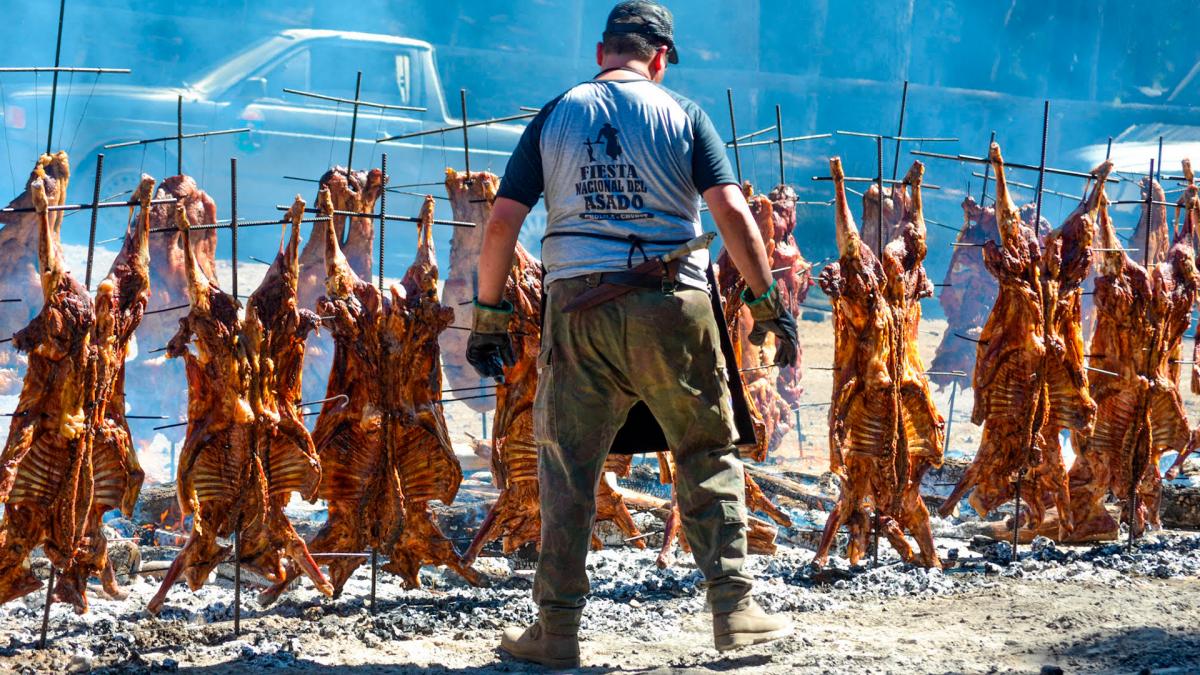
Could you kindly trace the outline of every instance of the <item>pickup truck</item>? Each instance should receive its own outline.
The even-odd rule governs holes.
[[[424,113],[360,107],[353,164],[357,169],[378,166],[380,153],[387,153],[391,186],[432,183],[399,190],[445,194],[439,186],[446,167],[464,168],[463,138],[461,130],[384,143],[375,139],[462,123],[448,111],[430,43],[386,35],[339,31],[297,29],[267,37],[175,88],[133,86],[110,83],[122,76],[105,76],[91,93],[84,117],[79,119],[80,101],[92,87],[76,81],[68,114],[63,115],[64,91],[61,78],[54,148],[70,149],[74,168],[71,201],[89,201],[97,154],[104,153],[103,197],[134,187],[142,170],[160,179],[176,173],[176,142],[106,149],[105,144],[175,135],[177,97],[183,95],[183,133],[249,127],[248,133],[183,141],[183,169],[217,200],[221,218],[229,216],[229,157],[238,157],[239,219],[263,219],[278,216],[275,205],[289,203],[296,192],[313,201],[316,185],[284,179],[284,175],[315,179],[333,164],[346,165],[353,115],[348,104],[284,93],[285,88],[349,99],[354,98],[356,73],[362,71],[361,99],[385,104],[424,107]],[[18,183],[43,147],[50,90],[43,76],[40,87],[8,91],[3,115]],[[519,123],[470,128],[470,167],[500,173],[523,128]],[[410,257],[413,230],[393,223],[388,235],[389,256],[398,258],[389,271],[397,273]],[[273,227],[243,230],[248,255],[267,257],[279,234]],[[387,208],[392,213],[416,215],[420,196],[391,191]],[[106,222],[103,237],[124,225]],[[79,234],[65,231],[65,239],[80,242]],[[448,205],[438,210],[439,217],[450,217]],[[448,233],[439,232],[439,242],[448,240]]]

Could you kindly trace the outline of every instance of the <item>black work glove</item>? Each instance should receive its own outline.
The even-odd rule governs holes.
[[[508,301],[503,299],[500,306],[493,306],[482,304],[476,299],[474,303],[473,323],[467,346],[466,355],[467,360],[481,377],[493,378],[498,382],[503,382],[503,368],[513,366],[516,362],[511,339],[508,333],[508,325],[514,306]]]
[[[798,342],[796,322],[789,310],[782,303],[774,280],[766,293],[756,299],[750,296],[748,288],[743,291],[742,296],[754,320],[754,326],[748,337],[749,341],[756,346],[762,346],[768,332],[776,335],[776,349],[774,361],[775,366],[795,366],[798,358]]]

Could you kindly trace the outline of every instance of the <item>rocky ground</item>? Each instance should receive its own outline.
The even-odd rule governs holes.
[[[820,573],[807,566],[811,552],[789,546],[772,558],[753,557],[749,566],[759,579],[758,598],[768,609],[790,613],[799,628],[792,639],[724,656],[713,650],[698,575],[687,557],[674,569],[657,570],[650,552],[616,548],[593,554],[589,565],[594,586],[583,629],[585,671],[705,672],[744,669],[761,672],[1034,672],[1051,665],[1069,672],[1194,672],[1200,668],[1200,609],[1200,536],[1167,532],[1144,539],[1132,552],[1117,544],[1065,549],[1043,540],[1023,549],[1020,562],[1008,564],[1008,544],[979,542],[972,548],[940,538],[943,554],[957,546],[961,567],[941,572],[904,567],[885,551],[878,569],[849,569],[839,560]],[[230,584],[222,577],[195,593],[177,585],[159,619],[145,616],[144,607],[157,581],[136,576],[124,601],[96,599],[90,613],[78,617],[62,604],[51,609],[49,648],[35,649],[42,608],[40,592],[0,607],[0,669],[6,672],[129,671],[245,672],[255,669],[313,672],[334,666],[353,671],[510,672],[525,668],[494,650],[499,628],[532,619],[527,566],[502,558],[486,558],[479,564],[492,583],[485,589],[466,588],[452,573],[424,571],[422,589],[405,591],[388,575],[381,576],[375,613],[367,609],[368,574],[361,568],[338,600],[324,600],[308,587],[294,589],[272,608],[259,608],[248,591],[243,598],[242,636],[232,635]]]

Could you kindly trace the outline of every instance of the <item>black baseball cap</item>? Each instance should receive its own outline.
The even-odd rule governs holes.
[[[668,47],[667,59],[670,64],[678,64],[678,56],[673,37],[673,17],[670,11],[659,3],[648,0],[624,0],[616,5],[611,11],[607,19],[604,35],[625,34],[637,34],[663,41]]]

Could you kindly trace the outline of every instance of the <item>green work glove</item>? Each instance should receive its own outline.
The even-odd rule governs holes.
[[[468,341],[466,355],[468,361],[481,377],[492,377],[498,382],[503,382],[503,368],[515,365],[515,357],[512,342],[508,332],[509,320],[513,311],[513,305],[508,300],[502,300],[499,306],[484,305],[475,298],[472,329]]]
[[[755,324],[747,339],[753,344],[761,347],[768,332],[775,334],[777,338],[774,362],[776,366],[795,366],[798,356],[798,347],[797,326],[794,318],[788,309],[782,304],[777,287],[777,282],[773,281],[767,292],[757,298],[753,298],[748,287],[742,293],[742,299],[749,309]]]

